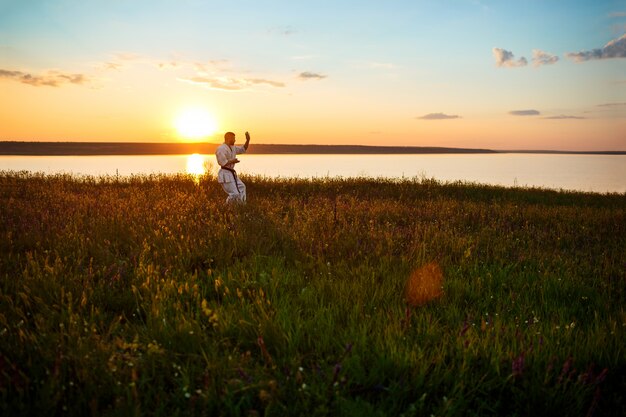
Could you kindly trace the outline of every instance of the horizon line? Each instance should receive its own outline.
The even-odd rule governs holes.
[[[212,142],[115,142],[93,141],[0,141],[0,155],[37,155],[41,156],[86,155],[154,155],[199,153],[201,147],[216,147],[222,143]],[[499,149],[432,146],[402,145],[364,145],[342,144],[290,144],[252,143],[250,153],[255,154],[387,154],[454,153],[522,153],[545,154],[583,154],[626,155],[626,150],[603,150],[599,151],[587,150],[578,151],[572,150],[538,149]],[[149,151],[145,147],[152,147],[163,148]],[[257,147],[261,150],[253,151]]]

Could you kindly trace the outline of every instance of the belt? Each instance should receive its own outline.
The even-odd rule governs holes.
[[[237,174],[235,170],[234,169],[223,166],[220,167],[225,170],[230,171],[233,175],[238,192],[241,193],[240,189],[239,188]]]

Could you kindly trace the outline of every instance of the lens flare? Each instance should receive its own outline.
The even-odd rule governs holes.
[[[439,298],[443,295],[443,271],[437,262],[431,262],[413,271],[406,283],[405,290],[405,299],[408,304],[413,307],[422,306],[429,302]]]

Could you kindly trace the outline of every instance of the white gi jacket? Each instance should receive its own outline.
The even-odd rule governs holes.
[[[235,159],[237,154],[245,153],[246,149],[242,146],[230,146],[224,143],[217,148],[216,152],[216,156],[217,162],[220,167],[224,167],[234,169],[235,164],[233,163],[228,164],[227,162],[232,159]],[[232,172],[221,168],[218,172],[218,183],[226,183],[235,182],[235,177]]]

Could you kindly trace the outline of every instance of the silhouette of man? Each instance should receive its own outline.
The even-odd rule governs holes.
[[[240,162],[236,156],[247,151],[250,140],[249,132],[245,132],[246,140],[244,146],[235,146],[235,134],[232,132],[226,132],[224,136],[224,143],[219,146],[216,151],[216,158],[220,168],[218,172],[218,181],[224,190],[228,195],[225,202],[229,203],[234,202],[245,203],[246,199],[246,186],[238,177],[234,168],[235,164]]]

